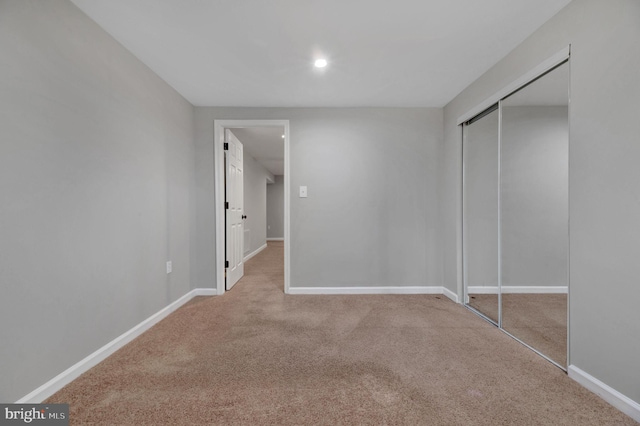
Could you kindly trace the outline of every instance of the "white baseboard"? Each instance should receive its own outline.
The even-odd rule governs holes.
[[[568,293],[568,286],[502,286],[502,293],[505,294],[564,294]],[[497,287],[471,286],[467,288],[469,294],[497,294]]]
[[[267,248],[267,244],[266,243],[260,247],[252,252],[245,256],[243,260],[245,262],[253,257],[259,253],[263,250]]]
[[[267,238],[266,241],[284,241],[284,238]]]
[[[197,296],[209,296],[216,295],[216,289],[210,288],[198,288],[191,291],[108,343],[58,375],[30,393],[16,401],[16,403],[40,403],[48,398],[81,375],[136,338],[193,298]]]
[[[457,303],[459,303],[459,299],[457,294],[454,292],[443,286],[442,288],[442,292],[443,294],[454,302]]]
[[[573,365],[568,366],[568,375],[571,378],[615,407],[638,422],[640,422],[640,404],[617,391],[599,380]]]
[[[189,293],[186,295],[193,293],[189,300],[194,297],[199,296],[213,296],[217,295],[217,292],[215,288],[198,288],[193,290]]]
[[[496,285],[496,287],[482,286],[469,286],[467,289],[467,293],[470,294],[498,294],[498,289]]]
[[[503,294],[524,294],[528,293],[535,294],[568,294],[568,286],[503,286],[502,289]]]
[[[316,295],[337,295],[374,294],[443,294],[443,286],[398,286],[394,287],[388,286],[374,287],[289,287],[289,294]]]

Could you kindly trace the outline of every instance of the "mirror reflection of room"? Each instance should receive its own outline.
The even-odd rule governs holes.
[[[506,331],[562,366],[566,368],[567,348],[568,237],[568,64],[564,64],[502,101],[501,155],[501,214],[502,326]]]
[[[468,307],[561,367],[567,368],[568,225],[568,111],[569,65],[565,63],[533,81],[465,123],[463,129],[463,253],[465,302]]]
[[[467,304],[497,325],[499,318],[498,270],[498,151],[499,111],[495,108],[478,117],[465,126],[464,145],[464,225],[465,251],[465,277],[467,285]]]

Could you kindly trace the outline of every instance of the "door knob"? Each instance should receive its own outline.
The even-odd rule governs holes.
[[[246,219],[248,217],[246,215],[242,215],[242,219]]]

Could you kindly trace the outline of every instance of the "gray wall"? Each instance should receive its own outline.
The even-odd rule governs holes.
[[[249,254],[266,244],[267,232],[267,179],[273,180],[273,176],[264,166],[259,163],[249,154],[245,150],[243,158],[244,176],[244,213],[247,217],[244,222],[245,241],[244,254]]]
[[[7,0],[0,2],[0,236],[0,325],[0,401],[11,402],[17,400],[190,290],[192,196],[194,160],[193,133],[194,108],[67,0]],[[173,274],[166,275],[165,260],[173,260]]]
[[[284,238],[284,175],[276,175],[274,183],[267,185],[267,238]]]
[[[291,287],[375,286],[399,285],[408,286],[440,285],[439,264],[437,245],[437,161],[438,149],[442,142],[442,109],[361,108],[212,108],[196,107],[196,114],[198,242],[198,261],[197,282],[199,287],[215,287],[215,278],[213,148],[213,133],[214,119],[290,119],[291,191]],[[308,185],[309,197],[302,199],[297,197],[299,185]]]
[[[580,0],[570,4],[445,107],[445,144],[440,156],[442,190],[440,200],[444,263],[444,284],[453,291],[460,287],[459,259],[460,239],[458,223],[460,208],[460,130],[456,124],[457,118],[571,43],[571,103],[569,112],[570,134],[569,158],[570,172],[570,363],[583,370],[636,401],[640,401],[640,370],[636,367],[640,354],[640,324],[638,312],[640,264],[637,260],[640,238],[640,191],[637,161],[640,156],[636,118],[640,109],[640,86],[637,75],[640,64],[640,3],[636,0]]]

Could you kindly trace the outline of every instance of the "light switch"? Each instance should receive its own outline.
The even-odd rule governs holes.
[[[172,263],[171,261],[167,261],[166,264],[166,273],[169,274],[172,272]]]
[[[307,196],[307,186],[300,186],[299,195],[300,198],[306,198]]]

